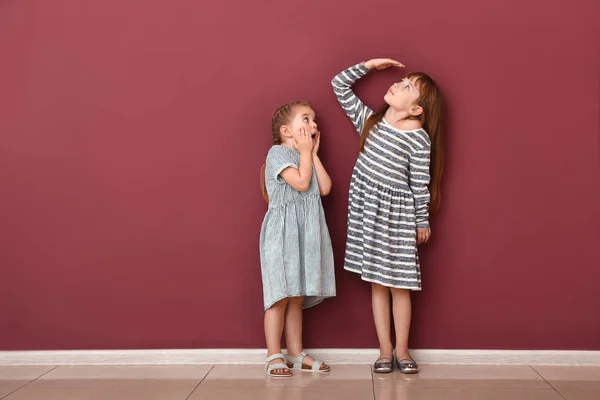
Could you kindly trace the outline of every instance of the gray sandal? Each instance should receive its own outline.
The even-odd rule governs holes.
[[[306,352],[302,351],[297,357],[287,356],[287,365],[290,370],[306,371],[315,372],[319,372],[321,373],[328,372],[332,369],[322,361],[317,359],[313,357],[314,361],[311,367],[303,362],[305,357],[309,355]],[[326,365],[326,368],[320,368],[324,365]]]
[[[374,364],[373,369],[374,372],[379,373],[388,373],[392,372],[393,368],[393,362],[391,358],[385,356],[381,356],[383,357],[378,358]],[[379,361],[381,360],[390,360],[388,361]]]
[[[266,359],[265,366],[265,373],[269,376],[275,378],[288,378],[292,376],[292,372],[291,372],[286,364],[282,363],[278,363],[269,365],[270,362],[277,359],[285,360],[283,354],[277,353],[279,354],[274,354]],[[289,372],[279,373],[274,372],[279,369],[288,371]]]
[[[403,358],[405,359],[397,360],[396,362],[397,366],[401,373],[408,374],[418,373],[419,369],[418,364],[411,358]]]

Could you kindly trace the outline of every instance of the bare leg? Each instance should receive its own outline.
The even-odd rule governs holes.
[[[264,324],[265,334],[268,352],[268,357],[274,354],[281,353],[281,339],[283,331],[285,317],[286,307],[288,304],[288,298],[284,298],[275,304],[265,312]],[[278,369],[273,372],[282,375],[286,375],[290,374],[289,369]],[[269,365],[285,362],[283,361],[285,360],[277,359],[270,362]]]
[[[411,304],[410,291],[406,289],[396,289],[392,288],[391,290],[393,301],[393,311],[396,339],[396,351],[397,359],[410,358],[408,350],[408,343],[411,319]]]
[[[372,282],[372,306],[374,321],[378,338],[380,349],[380,357],[389,357],[391,361],[393,353],[393,348],[391,340],[391,321],[390,298],[390,289],[381,285]]]
[[[297,357],[303,350],[302,337],[302,305],[304,298],[302,297],[292,297],[289,301],[285,317],[285,335],[288,354],[293,357]],[[315,359],[309,356],[304,358],[303,363],[311,367]],[[329,367],[324,363],[319,369],[328,369]]]

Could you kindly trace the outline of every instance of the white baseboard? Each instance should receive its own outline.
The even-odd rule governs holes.
[[[170,365],[193,364],[262,364],[266,356],[266,349],[199,349],[197,350],[108,350],[94,351],[90,350],[64,351],[0,351],[0,365]],[[508,350],[412,350],[411,355],[421,364],[506,365],[555,365],[578,366],[600,366],[600,351]],[[372,364],[379,354],[378,349],[306,349],[310,354],[323,359],[330,365],[341,364]]]

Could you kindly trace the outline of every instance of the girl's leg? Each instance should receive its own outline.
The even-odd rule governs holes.
[[[297,357],[303,350],[302,339],[302,304],[305,297],[291,297],[289,301],[285,318],[285,335],[288,354],[293,357]],[[303,363],[309,366],[312,366],[314,359],[308,355],[304,359]],[[325,369],[330,368],[325,364],[323,364],[320,369]]]
[[[268,357],[274,354],[281,353],[281,340],[285,319],[286,307],[288,304],[288,298],[284,298],[275,304],[265,312],[264,324],[265,334],[268,352],[267,358]],[[278,369],[274,371],[277,374],[288,374],[290,373],[289,369]],[[279,363],[284,363],[285,360],[276,359],[270,362],[269,365]]]
[[[381,285],[372,282],[372,306],[374,321],[378,338],[380,349],[380,357],[387,357],[391,360],[393,353],[393,348],[391,338],[391,320],[390,297],[390,289]]]
[[[397,289],[393,288],[391,289],[393,301],[393,311],[396,339],[396,351],[397,359],[410,358],[408,350],[408,343],[411,318],[411,304],[410,291],[406,289]]]

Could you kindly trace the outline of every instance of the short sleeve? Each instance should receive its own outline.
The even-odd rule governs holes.
[[[286,183],[281,177],[280,174],[285,168],[292,167],[298,169],[299,166],[292,153],[294,151],[283,146],[273,146],[267,154],[266,163],[266,178],[281,183]]]

